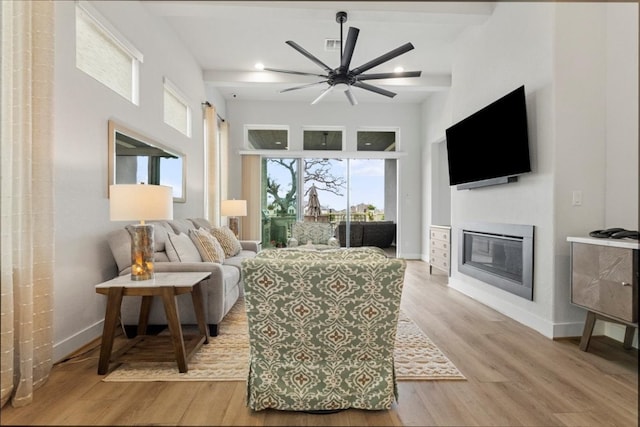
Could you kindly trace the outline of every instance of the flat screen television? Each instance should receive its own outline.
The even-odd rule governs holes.
[[[531,171],[529,152],[525,91],[524,86],[518,88],[450,127],[446,131],[446,138],[450,186],[478,182],[477,186],[511,182],[515,176]],[[472,184],[465,188],[473,188]]]

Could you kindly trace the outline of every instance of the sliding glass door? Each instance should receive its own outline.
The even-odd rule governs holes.
[[[396,178],[395,159],[384,159],[270,158],[263,158],[263,247],[285,247],[294,221],[304,221],[329,223],[342,247],[361,246],[367,243],[363,239],[363,223],[395,222],[396,212]],[[370,234],[374,228],[370,223],[368,229]],[[393,252],[395,248],[391,245],[388,250]],[[353,231],[351,225],[352,221],[354,225]]]

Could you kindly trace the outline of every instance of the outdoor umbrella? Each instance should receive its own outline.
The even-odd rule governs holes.
[[[316,223],[318,217],[321,213],[321,206],[318,197],[317,191],[315,185],[312,185],[310,189],[308,194],[307,215],[314,216]]]

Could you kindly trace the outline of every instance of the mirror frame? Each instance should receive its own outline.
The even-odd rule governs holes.
[[[120,133],[126,136],[144,143],[152,147],[158,148],[182,159],[182,197],[173,197],[173,203],[186,203],[186,155],[173,149],[169,148],[146,136],[120,123],[113,120],[108,120],[108,175],[107,194],[109,198],[109,185],[115,184],[116,168],[116,133]]]

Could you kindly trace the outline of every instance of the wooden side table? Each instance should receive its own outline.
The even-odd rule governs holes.
[[[187,361],[203,343],[208,343],[209,338],[204,313],[200,282],[211,275],[207,272],[176,272],[174,273],[155,273],[155,278],[147,281],[132,281],[129,275],[121,276],[95,286],[96,292],[108,296],[98,368],[98,374],[102,375],[107,373],[111,361],[151,360],[175,360],[181,373],[188,372]],[[112,354],[115,332],[118,325],[122,300],[126,296],[142,296],[138,327],[138,336],[132,339],[123,348]],[[190,337],[186,345],[176,305],[176,296],[191,293],[200,335]],[[152,302],[154,296],[162,298],[171,337],[145,336]],[[171,343],[173,351],[159,352],[158,342]],[[141,347],[128,354],[137,344]],[[149,351],[144,350],[143,341],[147,346]]]

